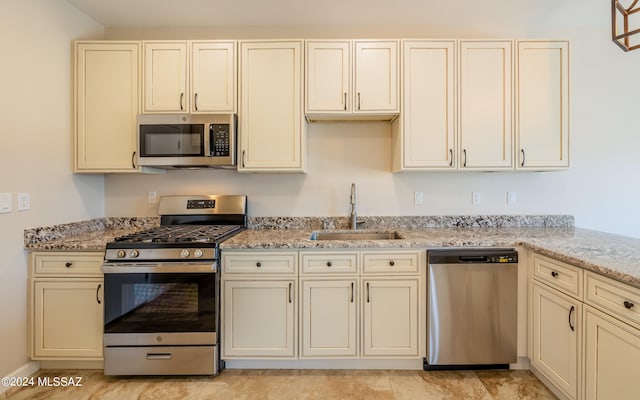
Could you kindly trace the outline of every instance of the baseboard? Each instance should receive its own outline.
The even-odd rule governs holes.
[[[528,357],[518,357],[517,359],[517,363],[513,364],[510,364],[510,369],[513,370],[529,370],[530,368],[530,362]]]
[[[325,359],[281,360],[268,360],[264,359],[258,360],[227,360],[225,362],[225,368],[230,369],[383,369],[406,370],[422,370],[422,359],[352,359]]]
[[[40,369],[45,370],[61,370],[84,369],[103,369],[104,364],[103,360],[40,360]]]
[[[40,362],[36,361],[30,361],[25,364],[12,372],[5,377],[12,378],[18,378],[27,377],[35,373],[40,369]],[[0,394],[1,394],[12,388],[10,386],[0,385]]]

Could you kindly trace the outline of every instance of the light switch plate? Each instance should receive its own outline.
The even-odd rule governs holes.
[[[30,193],[18,193],[17,196],[17,210],[20,211],[25,211],[30,209]]]
[[[10,193],[0,193],[0,213],[8,213],[12,212],[12,194]]]
[[[422,192],[414,192],[414,204],[419,205],[424,204],[424,193]]]

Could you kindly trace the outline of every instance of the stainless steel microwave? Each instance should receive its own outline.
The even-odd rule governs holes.
[[[137,116],[138,146],[138,165],[169,169],[176,168],[236,168],[236,127],[237,117],[233,114],[145,114]]]

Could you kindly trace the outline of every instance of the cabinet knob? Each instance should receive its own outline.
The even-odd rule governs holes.
[[[559,274],[555,271],[552,271],[551,274],[553,278],[554,276],[554,278],[558,277]]]
[[[395,264],[395,263],[392,259],[390,262],[389,260],[389,265],[392,266],[396,265]]]
[[[256,265],[256,267],[261,267],[262,266],[261,262],[257,262]]]
[[[326,263],[327,267],[331,267],[332,266],[332,262],[330,261],[329,261]]]
[[[625,308],[630,309],[633,307],[634,307],[634,303],[628,301],[624,301],[623,303]]]
[[[68,269],[70,267],[74,264],[71,262],[66,262],[65,265]]]

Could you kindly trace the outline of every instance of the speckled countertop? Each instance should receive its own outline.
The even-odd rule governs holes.
[[[488,247],[521,245],[545,255],[610,277],[640,288],[640,239],[626,237],[573,227],[573,217],[567,216],[447,216],[443,217],[365,217],[367,231],[376,232],[393,230],[398,232],[403,239],[391,240],[321,241],[309,239],[313,231],[338,230],[348,228],[348,219],[340,217],[320,218],[267,218],[257,217],[249,219],[249,229],[222,243],[221,249],[298,249],[397,248]],[[107,242],[118,236],[158,226],[158,218],[105,218],[90,221],[25,230],[25,249],[33,251],[103,251]]]

